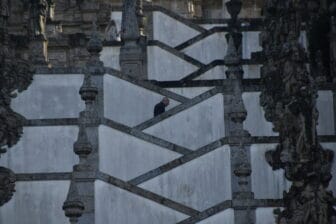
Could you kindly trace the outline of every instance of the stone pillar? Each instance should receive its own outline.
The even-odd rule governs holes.
[[[94,25],[94,30],[88,45],[87,49],[90,55],[90,59],[87,63],[84,81],[80,91],[81,98],[85,103],[85,110],[80,113],[79,122],[79,131],[78,138],[74,145],[74,151],[80,158],[80,162],[73,169],[72,187],[78,189],[75,193],[77,194],[84,208],[78,220],[80,224],[95,224],[95,201],[94,194],[96,174],[98,170],[98,151],[99,147],[98,130],[100,119],[103,115],[102,96],[102,92],[104,68],[102,63],[99,58],[99,54],[102,49],[102,43],[97,32],[95,23]],[[63,208],[67,214],[66,206],[67,200]],[[72,193],[70,188],[68,198],[69,198]],[[75,208],[79,211],[81,207],[80,205]]]
[[[123,4],[123,12],[122,19],[121,34],[122,46],[120,50],[120,63],[121,71],[125,74],[133,77],[139,79],[147,79],[147,40],[144,34],[144,27],[142,7],[142,0],[125,0]]]
[[[228,47],[227,54],[224,60],[227,67],[226,75],[231,87],[229,91],[224,96],[225,126],[225,131],[226,135],[229,139],[229,143],[231,152],[231,176],[232,196],[235,224],[250,224],[255,223],[255,212],[254,208],[250,207],[254,198],[254,194],[251,190],[251,174],[250,149],[250,135],[245,129],[244,131],[243,123],[247,115],[242,96],[243,90],[242,86],[243,72],[241,61],[242,34],[238,32],[234,31],[237,25],[237,16],[239,13],[241,6],[241,1],[231,0],[226,4],[231,17],[230,26],[230,31],[226,36],[228,43]]]

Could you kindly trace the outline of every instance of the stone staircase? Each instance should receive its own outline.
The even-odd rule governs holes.
[[[94,76],[94,82],[99,90],[97,108],[100,119],[96,134],[98,147],[98,171],[94,174],[93,183],[94,207],[88,209],[93,213],[96,224],[110,223],[121,224],[184,224],[192,223],[207,224],[234,224],[234,208],[241,206],[232,200],[230,139],[225,135],[224,96],[231,85],[225,76],[226,67],[223,60],[227,49],[225,34],[227,30],[227,20],[190,21],[161,7],[147,6],[146,10],[152,13],[152,34],[148,44],[148,81],[136,80],[120,72],[118,53],[120,48],[119,43],[106,43],[100,57],[105,67],[105,74]],[[0,223],[22,224],[33,223],[64,224],[68,222],[62,211],[62,205],[66,198],[72,174],[72,166],[79,163],[72,146],[76,139],[78,128],[78,115],[85,107],[78,93],[84,77],[84,69],[74,68],[64,68],[38,69],[31,87],[14,100],[12,107],[27,118],[23,138],[1,161],[18,175],[17,191],[12,200],[0,210]],[[244,69],[243,98],[248,115],[243,127],[252,134],[251,143],[252,190],[255,198],[246,209],[256,210],[256,224],[274,223],[273,209],[282,206],[282,193],[289,185],[281,171],[273,171],[264,158],[265,151],[273,148],[278,141],[277,134],[273,132],[271,124],[265,120],[263,111],[259,104],[260,84],[260,62],[251,55],[260,50],[258,36],[258,19],[249,19],[243,28],[243,65]],[[334,98],[334,85],[320,85],[318,104],[320,115],[318,130],[323,144],[332,149],[336,149]],[[153,106],[165,96],[172,102],[164,114],[153,118]],[[120,28],[121,12],[116,9],[111,14]],[[330,189],[336,189],[336,178],[331,181]],[[28,216],[23,222],[18,216]],[[332,172],[336,173],[335,163]]]

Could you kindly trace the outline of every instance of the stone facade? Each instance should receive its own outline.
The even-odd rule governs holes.
[[[20,65],[7,76],[7,69],[1,68],[1,75],[7,84],[1,86],[0,119],[4,121],[0,129],[1,151],[0,165],[0,223],[21,224],[39,223],[58,224],[62,223],[99,224],[192,224],[245,224],[296,223],[296,219],[304,223],[333,224],[336,184],[336,165],[332,156],[336,151],[336,111],[334,75],[334,17],[335,5],[323,0],[319,8],[311,2],[309,13],[314,14],[304,27],[292,17],[300,9],[261,16],[261,12],[281,12],[281,2],[297,2],[301,1],[177,0],[130,1],[108,0],[75,0],[41,1],[45,14],[37,16],[38,33],[31,31],[32,7],[37,2],[17,0],[10,8],[1,7],[2,31],[2,65]],[[170,104],[163,114],[153,118],[153,107],[164,97],[170,98]],[[296,92],[291,92],[301,82],[307,84],[300,91],[308,90],[305,98]],[[324,39],[329,47],[311,44],[311,40]],[[275,54],[274,46],[282,46],[289,54]],[[298,103],[305,104],[306,111],[299,106],[296,114],[291,108]],[[315,27],[319,25],[329,33],[315,33]],[[315,52],[311,57],[297,57],[308,51]],[[305,62],[312,66],[308,73]],[[319,212],[312,212],[318,203]],[[278,77],[271,71],[276,71],[283,76]],[[15,90],[19,92],[17,98],[12,95]],[[279,109],[279,105],[285,105],[285,111]],[[297,33],[284,32],[286,28]],[[297,159],[296,150],[302,158]],[[285,128],[292,128],[289,134]],[[329,21],[325,27],[325,17]],[[11,55],[9,49],[15,49]]]

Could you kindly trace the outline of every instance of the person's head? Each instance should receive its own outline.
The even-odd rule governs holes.
[[[169,104],[169,98],[168,97],[164,97],[162,100],[162,103],[166,106],[170,105]]]

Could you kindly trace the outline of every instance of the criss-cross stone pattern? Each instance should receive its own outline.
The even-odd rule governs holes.
[[[37,192],[33,189],[49,189],[55,207],[47,205],[46,209],[54,209],[57,218],[63,223],[68,223],[62,209],[63,202],[66,214],[73,223],[82,223],[152,224],[224,223],[245,223],[247,216],[251,223],[272,223],[273,209],[283,207],[282,193],[289,185],[280,171],[274,172],[263,157],[279,140],[270,123],[266,121],[259,102],[261,61],[258,52],[262,50],[259,44],[259,33],[263,25],[261,19],[248,19],[238,18],[236,30],[232,32],[230,19],[207,21],[186,19],[162,7],[147,4],[143,8],[151,26],[152,33],[148,35],[146,72],[148,80],[138,79],[132,74],[125,74],[119,65],[120,42],[104,41],[100,52],[99,42],[91,42],[91,58],[86,67],[37,67],[34,81],[29,89],[13,101],[13,108],[26,117],[23,137],[15,149],[9,151],[0,161],[15,172],[18,185],[17,194],[0,213],[0,221],[13,206],[18,206],[25,191],[34,191],[33,197],[40,198],[46,191]],[[332,149],[336,147],[334,99],[335,84],[323,82],[318,85],[319,97],[316,104],[320,112],[318,131],[320,142]],[[163,114],[153,118],[153,107],[164,97],[170,98],[170,104]],[[88,81],[96,88],[95,96],[89,106],[83,96],[83,87]],[[113,7],[112,15],[120,29],[122,7]],[[88,140],[91,145],[90,152],[84,152],[72,144],[77,140],[84,150]],[[234,39],[235,31],[241,34],[240,48]],[[336,182],[334,178],[330,184],[332,190],[336,188]],[[72,213],[69,209],[69,204],[78,210]],[[238,160],[239,154],[244,154],[244,161]],[[238,62],[230,60],[233,52]],[[45,161],[36,164],[38,157]],[[35,156],[25,156],[28,151]],[[80,162],[74,152],[81,157]],[[87,112],[93,109],[95,114]],[[85,110],[89,115],[85,119]],[[90,169],[84,167],[90,163]],[[336,172],[335,164],[332,172]]]

